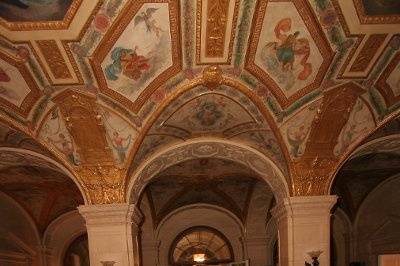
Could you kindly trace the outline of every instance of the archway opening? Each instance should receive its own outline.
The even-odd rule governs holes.
[[[154,259],[159,265],[197,265],[206,264],[219,265],[237,262],[255,261],[259,264],[269,264],[272,260],[272,247],[268,246],[269,233],[266,225],[272,218],[271,211],[276,201],[273,191],[257,172],[242,164],[234,161],[218,158],[201,157],[195,159],[183,161],[166,168],[153,177],[143,191],[138,204],[143,216],[140,239],[141,247],[141,259],[144,265],[150,265]],[[211,246],[215,240],[221,249],[214,250]],[[199,259],[205,262],[195,261],[194,254]],[[271,247],[271,253],[264,252]],[[183,234],[191,234],[184,238]],[[193,239],[189,237],[195,237],[197,245]]]

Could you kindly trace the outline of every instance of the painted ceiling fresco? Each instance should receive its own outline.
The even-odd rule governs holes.
[[[15,128],[26,141],[15,141],[22,147],[50,155],[76,177],[91,204],[127,201],[127,187],[131,180],[153,157],[175,147],[204,139],[233,143],[252,151],[274,164],[287,183],[290,195],[317,195],[329,193],[329,184],[338,169],[359,145],[374,132],[398,116],[400,103],[400,14],[398,1],[364,0],[121,0],[39,0],[20,0],[0,2],[0,122],[7,126],[1,130],[2,146],[18,138],[16,133],[7,133],[7,127]]]
[[[154,216],[153,219],[156,224],[161,221],[163,217],[177,208],[192,204],[202,203],[215,205],[225,208],[235,214],[239,219],[246,220],[248,205],[252,196],[253,191],[255,188],[264,186],[272,198],[273,196],[266,184],[252,177],[254,174],[251,170],[232,162],[218,159],[201,159],[187,161],[168,168],[157,176],[154,182],[150,183],[146,189],[145,194],[149,199]],[[194,171],[197,174],[193,175]]]

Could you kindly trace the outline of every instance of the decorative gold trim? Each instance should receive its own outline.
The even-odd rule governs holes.
[[[4,53],[0,52],[0,58],[18,69],[19,72],[22,76],[27,85],[30,90],[21,104],[21,106],[19,107],[11,103],[0,97],[0,104],[14,111],[18,114],[25,118],[27,118],[28,115],[33,106],[38,100],[41,97],[42,93],[39,89],[34,79],[31,75],[29,71],[23,62],[14,60],[14,59]]]
[[[178,1],[162,0],[139,0],[135,1],[131,1],[127,7],[121,12],[119,16],[103,38],[100,44],[94,52],[90,61],[96,78],[97,78],[100,90],[101,91],[108,96],[118,101],[129,108],[133,113],[138,113],[141,108],[151,95],[155,91],[170,78],[180,72],[182,68],[182,58],[181,53],[179,15],[180,10]],[[101,65],[110,50],[139,10],[144,3],[168,3],[170,20],[171,41],[172,51],[172,65],[153,80],[140,94],[137,99],[133,102],[126,97],[108,87]]]
[[[342,11],[339,3],[338,0],[332,0],[332,4],[338,16],[338,18],[346,36],[347,37],[353,38],[357,38],[356,42],[351,49],[346,58],[344,62],[341,66],[337,76],[336,78],[339,79],[364,79],[369,76],[373,68],[372,66],[365,75],[361,76],[347,75],[345,74],[347,66],[348,66],[352,58],[357,55],[355,53],[361,44],[363,40],[366,36],[366,34],[355,34],[351,33],[345,17]],[[381,50],[381,54],[384,52],[386,47],[388,46],[389,42],[388,42],[386,46]]]
[[[40,51],[48,65],[50,70],[52,73],[55,79],[71,79],[72,77],[66,62],[60,50],[56,41],[54,40],[37,40],[36,43]]]
[[[349,70],[351,72],[362,72],[366,70],[369,66],[375,55],[386,39],[387,35],[388,34],[371,34],[365,42],[362,48],[353,62]]]
[[[214,63],[201,62],[201,35],[202,5],[202,1],[204,0],[197,0],[196,15],[196,64],[199,65],[203,65],[212,64]],[[230,64],[232,59],[233,46],[235,38],[237,22],[238,19],[239,7],[240,0],[234,0],[235,2],[234,8],[232,25],[229,44],[228,51],[228,57],[226,61],[224,62],[219,62],[217,63],[221,65]],[[225,47],[225,42],[224,45]]]
[[[251,73],[264,83],[272,92],[283,109],[287,108],[291,104],[317,88],[319,88],[334,56],[334,54],[327,39],[320,26],[308,2],[304,0],[258,0],[255,10],[257,11],[253,19],[247,52],[245,62],[245,69]],[[265,71],[255,64],[255,56],[260,38],[261,33],[266,10],[269,2],[284,2],[293,3],[316,44],[322,56],[323,60],[314,81],[307,86],[299,90],[291,96],[287,98],[278,85]]]
[[[48,21],[26,22],[10,22],[0,17],[0,25],[1,25],[12,31],[26,31],[49,30],[58,30],[67,29],[72,21],[83,0],[73,0],[71,5],[64,17],[63,21]]]
[[[367,15],[365,11],[365,9],[362,3],[362,0],[353,0],[357,15],[361,24],[396,24],[400,23],[400,15]]]

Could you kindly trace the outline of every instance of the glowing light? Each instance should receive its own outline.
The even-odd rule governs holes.
[[[193,254],[193,260],[194,262],[198,262],[200,263],[205,261],[206,260],[205,258],[205,254]]]

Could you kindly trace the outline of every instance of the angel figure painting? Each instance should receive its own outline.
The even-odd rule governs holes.
[[[102,64],[108,87],[120,93],[133,101],[143,89],[157,76],[172,64],[171,40],[169,22],[169,13],[168,4],[164,3],[159,3],[155,4],[144,4],[121,35]]]
[[[263,58],[268,69],[272,73],[278,76],[280,81],[286,83],[286,88],[289,90],[296,80],[306,80],[312,72],[312,64],[308,60],[310,56],[310,47],[308,39],[300,36],[300,31],[292,31],[292,18],[284,18],[277,23],[274,30],[274,34],[276,38],[276,41],[268,42],[265,44]]]
[[[287,2],[276,1],[268,3],[261,27],[257,48],[254,59],[255,64],[268,75],[271,81],[275,83],[277,88],[288,98],[295,94],[300,90],[314,83],[324,59],[321,52],[316,43],[317,38],[312,35],[309,26],[306,25],[299,11],[292,2]],[[291,17],[283,15],[290,13]]]

